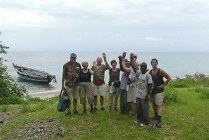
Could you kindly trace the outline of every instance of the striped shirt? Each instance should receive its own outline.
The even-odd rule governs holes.
[[[107,68],[103,63],[101,66],[97,66],[93,77],[94,81],[95,79],[99,79],[104,80],[104,76],[105,72],[107,69]]]

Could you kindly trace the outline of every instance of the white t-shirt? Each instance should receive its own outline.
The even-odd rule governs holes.
[[[146,95],[147,95],[148,85],[148,84],[152,84],[152,78],[151,76],[148,72],[144,74],[143,75],[141,71],[137,71],[137,74],[136,74],[138,77],[138,87],[137,87],[138,89],[136,95],[137,98],[145,99]]]

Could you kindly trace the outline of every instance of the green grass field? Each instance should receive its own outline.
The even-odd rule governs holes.
[[[207,94],[207,89],[195,88],[172,88],[167,90],[171,92],[173,91],[177,99],[173,102],[164,103],[164,111],[162,120],[163,122],[163,128],[160,129],[153,127],[154,122],[151,121],[149,126],[141,127],[133,121],[136,119],[127,115],[122,115],[118,112],[108,110],[108,104],[107,97],[105,103],[106,111],[98,111],[97,113],[93,114],[88,113],[87,115],[80,116],[72,114],[71,116],[67,116],[63,113],[57,112],[56,108],[58,101],[57,97],[48,101],[32,100],[28,101],[27,104],[17,105],[4,105],[0,106],[0,113],[11,112],[13,113],[6,118],[4,123],[0,124],[0,139],[23,139],[26,137],[33,139],[73,139],[144,139],[209,139],[209,97],[204,95]],[[38,127],[38,120],[44,120],[49,119],[53,119],[54,124],[47,123],[44,127],[44,132],[49,133],[47,136],[40,133],[39,137],[33,137],[34,133],[38,133],[34,129]],[[64,136],[56,132],[60,131],[54,127],[61,128],[64,130]],[[153,116],[152,108],[150,108],[150,117]],[[79,105],[79,111],[82,111],[81,105]],[[45,129],[52,129],[49,131]],[[28,132],[29,130],[35,132]]]

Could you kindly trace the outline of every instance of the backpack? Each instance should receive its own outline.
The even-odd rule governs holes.
[[[61,91],[59,97],[59,101],[57,106],[57,110],[60,112],[64,112],[67,108],[68,104],[68,99],[69,101],[68,97],[68,93],[67,95],[66,89],[65,89]]]

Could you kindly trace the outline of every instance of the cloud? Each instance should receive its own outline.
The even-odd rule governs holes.
[[[101,24],[107,23],[110,24],[128,25],[145,24],[168,23],[173,23],[182,22],[186,20],[203,21],[209,21],[209,3],[205,0],[142,0],[116,1],[118,0],[100,0],[102,1],[94,0],[53,0],[17,0],[19,1],[13,0],[8,1],[6,0],[1,0],[0,9],[0,14],[1,26],[15,26],[47,27],[47,25],[55,27],[62,27],[56,25],[69,25],[73,24],[75,26],[76,22],[80,22],[84,21],[89,22],[97,22]]]
[[[77,36],[73,38],[78,41],[82,41],[84,39],[81,37]]]
[[[159,47],[167,48],[163,46],[177,46],[181,47],[190,46],[200,46],[200,41],[202,46],[207,46],[209,33],[207,29],[209,29],[209,4],[208,0],[128,0],[124,1],[116,0],[38,0],[1,0],[0,7],[0,31],[4,31],[7,32],[5,42],[14,42],[16,48],[24,48],[24,45],[35,49],[39,46],[43,48],[47,48],[47,46],[61,46],[69,50],[68,45],[81,49],[82,47],[86,49],[86,43],[98,50],[98,46],[105,50],[109,47],[110,50],[112,50],[111,46],[118,46],[120,49],[123,48],[131,49],[135,47],[137,51],[139,46],[147,46],[141,49],[147,50],[149,45],[150,51],[154,44],[157,51]]]
[[[163,41],[164,39],[163,38],[155,37],[144,37],[144,40],[147,41]]]
[[[1,8],[0,11],[0,26],[7,28],[11,28],[16,27],[18,28],[23,27],[27,28],[28,27],[33,27],[31,28],[40,27],[47,27],[48,24],[53,21],[53,18],[49,15],[40,11],[40,12],[35,11],[23,10],[19,9],[15,9]]]

